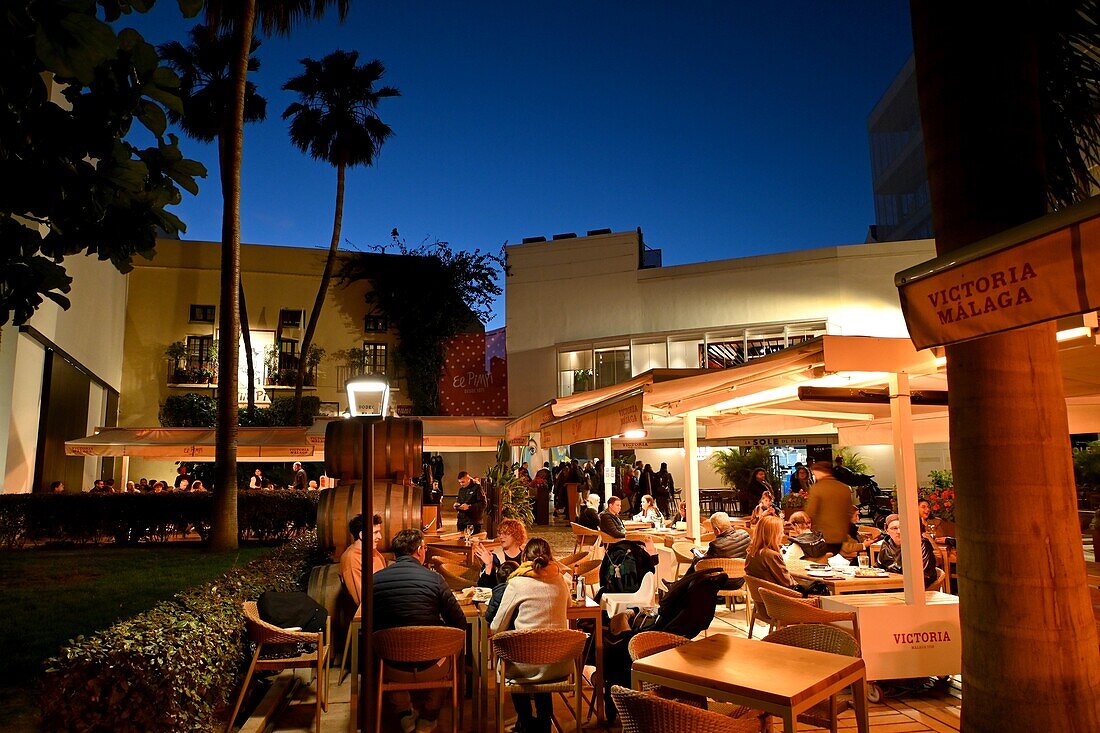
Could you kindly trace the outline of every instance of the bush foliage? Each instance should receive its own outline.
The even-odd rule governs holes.
[[[247,652],[241,602],[257,599],[264,590],[300,590],[317,554],[316,536],[311,533],[276,550],[272,555],[232,570],[214,582],[180,593],[176,598],[94,634],[75,638],[56,658],[48,659],[39,697],[44,730],[142,732],[209,730],[217,726],[216,715],[225,707],[241,675]]]
[[[166,398],[159,411],[159,421],[163,427],[200,427],[215,428],[217,415],[216,400],[211,396],[191,392],[178,395],[172,395]],[[269,407],[259,407],[250,412],[247,408],[240,408],[239,423],[240,427],[294,426],[294,397],[274,397]],[[303,425],[311,425],[320,410],[320,399],[312,395],[303,397],[302,405]]]
[[[113,541],[124,545],[144,541],[165,541],[172,534],[193,528],[205,539],[213,518],[213,496],[208,493],[167,493],[158,494],[122,494],[104,495],[82,494],[22,494],[0,495],[0,548],[15,548],[30,542],[53,540],[83,543]],[[286,539],[316,526],[318,491],[243,491],[238,494],[238,525],[242,537],[265,540]]]

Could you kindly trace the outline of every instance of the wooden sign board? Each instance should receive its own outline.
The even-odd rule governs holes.
[[[1100,199],[1096,198],[896,274],[895,282],[910,335],[917,349],[951,344],[1100,308]]]

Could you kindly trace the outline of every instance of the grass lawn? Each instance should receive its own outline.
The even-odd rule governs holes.
[[[0,648],[4,658],[0,668],[0,728],[7,730],[34,730],[35,705],[31,698],[34,684],[40,676],[44,659],[56,655],[60,647],[74,636],[91,633],[144,610],[186,588],[214,579],[230,568],[244,564],[271,551],[266,547],[245,547],[236,552],[213,554],[196,547],[177,544],[162,546],[142,546],[130,548],[98,547],[23,550],[0,553],[0,620]]]

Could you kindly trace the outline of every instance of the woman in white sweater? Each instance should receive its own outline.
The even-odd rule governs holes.
[[[569,588],[554,562],[549,544],[543,538],[530,538],[524,551],[524,561],[508,581],[502,600],[490,627],[493,633],[514,629],[567,628],[566,614],[569,600]],[[535,695],[513,694],[512,699],[519,719],[514,731],[525,733],[541,733],[550,731],[553,702],[550,693],[540,693]],[[506,664],[505,675],[509,680],[530,683],[562,679],[570,673],[571,661],[552,665]],[[537,714],[532,715],[532,696]]]

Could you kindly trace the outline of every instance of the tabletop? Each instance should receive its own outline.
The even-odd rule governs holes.
[[[863,669],[863,659],[751,640],[730,634],[718,634],[646,657],[633,663],[633,670],[712,689],[726,694],[757,699],[776,705],[796,705],[825,687],[838,682]]]
[[[786,561],[787,567],[793,578],[801,582],[807,582],[822,581],[829,589],[831,594],[850,593],[865,591],[886,591],[904,588],[904,579],[901,574],[889,573],[887,577],[865,577],[845,576],[841,578],[817,578],[809,575],[809,561],[799,559]]]
[[[904,593],[871,593],[845,596],[841,598],[826,597],[821,599],[822,607],[831,610],[840,610],[844,611],[857,608],[886,606],[905,605],[905,598]],[[938,591],[925,591],[925,605],[957,605],[959,601],[958,597]]]

